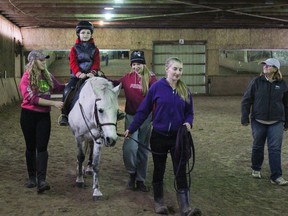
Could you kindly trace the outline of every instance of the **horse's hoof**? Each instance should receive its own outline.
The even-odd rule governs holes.
[[[102,200],[102,196],[93,196],[93,201]]]
[[[79,188],[84,188],[84,183],[82,182],[76,182],[76,186]]]

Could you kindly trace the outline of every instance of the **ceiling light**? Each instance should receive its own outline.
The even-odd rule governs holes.
[[[106,12],[105,17],[106,20],[110,20],[112,18],[112,14],[108,13],[107,14]]]
[[[114,8],[112,7],[106,7],[103,9],[108,10],[114,10]]]

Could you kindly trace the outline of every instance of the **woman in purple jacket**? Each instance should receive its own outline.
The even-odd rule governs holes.
[[[25,154],[26,158],[26,162],[29,179],[26,185],[29,188],[33,188],[37,186],[37,192],[40,193],[50,189],[49,185],[46,181],[46,176],[48,157],[47,148],[50,136],[51,126],[51,121],[50,116],[51,106],[61,109],[63,106],[63,102],[50,100],[52,92],[63,92],[65,85],[59,83],[47,70],[45,60],[50,57],[43,54],[43,52],[39,50],[34,50],[29,53],[27,68],[21,79],[19,87],[23,98],[20,122],[26,145],[26,150]]]
[[[175,175],[177,171],[176,181],[178,190],[177,191],[177,197],[181,213],[181,215],[201,215],[201,211],[190,207],[190,197],[186,174],[186,164],[181,163],[180,167],[175,162],[174,155],[176,143],[177,131],[182,125],[186,125],[188,131],[193,127],[193,117],[194,117],[192,96],[186,85],[180,80],[183,71],[183,62],[177,58],[173,57],[166,60],[165,66],[166,78],[162,78],[151,86],[144,100],[138,109],[133,121],[129,127],[124,133],[125,137],[135,132],[141,125],[152,111],[153,128],[150,140],[151,149],[153,152],[154,169],[153,174],[153,187],[155,206],[155,212],[159,214],[168,214],[167,206],[164,204],[163,195],[163,181],[166,165],[167,155],[170,151],[172,159],[174,171]]]

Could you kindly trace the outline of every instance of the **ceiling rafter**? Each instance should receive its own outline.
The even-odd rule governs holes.
[[[87,20],[93,23],[96,27],[119,28],[218,28],[288,28],[288,5],[286,0],[218,0],[123,0],[122,3],[110,0],[29,0],[0,0],[0,13],[17,26],[27,28],[31,27],[54,28],[74,28],[77,23],[82,20]],[[105,13],[109,12],[104,10],[104,7],[112,7],[114,8],[111,20],[105,20]],[[101,21],[104,21],[104,25],[100,27]]]

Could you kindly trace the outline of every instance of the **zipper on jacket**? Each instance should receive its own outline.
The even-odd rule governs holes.
[[[271,89],[272,83],[270,83],[269,88],[269,95],[268,99],[269,97],[268,102],[268,110],[269,108],[268,113],[268,120],[270,120],[270,116],[271,106],[270,108],[271,100]]]
[[[172,89],[173,95],[173,106],[175,103],[175,98],[176,90],[174,89]],[[172,122],[170,121],[168,129],[168,133],[169,133],[172,125]],[[172,113],[171,112],[171,114],[172,114]]]

